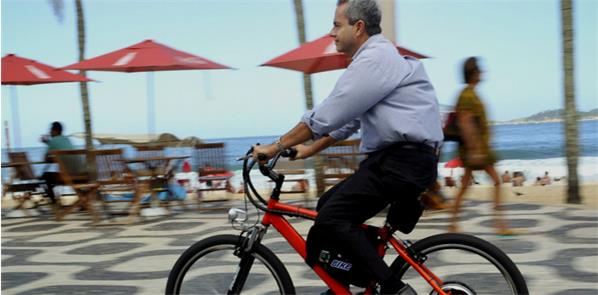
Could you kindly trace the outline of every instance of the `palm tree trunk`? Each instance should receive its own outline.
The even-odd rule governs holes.
[[[296,16],[296,22],[298,33],[299,40],[300,44],[304,44],[306,42],[305,29],[305,25],[302,0],[293,0]],[[317,193],[318,196],[322,195],[325,189],[324,181],[323,176],[323,162],[320,156],[316,155],[314,158],[314,165]],[[313,108],[313,95],[312,86],[311,75],[307,74],[303,74],[303,79],[304,91],[305,95],[306,109],[309,110]]]
[[[561,0],[562,37],[563,47],[564,85],[565,107],[565,134],[566,138],[565,147],[565,151],[567,160],[568,178],[568,186],[566,202],[578,204],[582,202],[579,190],[579,183],[577,170],[579,149],[578,144],[578,125],[577,127],[578,117],[575,101],[574,84],[574,61],[573,24],[572,19],[573,9],[571,0]]]
[[[81,98],[83,110],[83,115],[85,130],[85,137],[86,149],[90,150],[93,149],[92,136],[91,120],[91,116],[89,106],[89,96],[88,91],[87,82],[80,82],[80,88]],[[79,54],[79,61],[84,61],[85,45],[85,26],[83,8],[81,0],[75,0],[76,7],[77,21],[78,42]],[[81,70],[79,75],[86,76],[85,71]]]

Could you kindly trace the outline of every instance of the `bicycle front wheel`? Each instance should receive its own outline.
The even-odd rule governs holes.
[[[182,254],[175,264],[169,275],[165,294],[229,294],[229,289],[234,283],[238,284],[240,275],[247,278],[239,280],[243,283],[241,294],[294,294],[295,292],[293,284],[288,272],[279,259],[268,249],[259,243],[255,243],[250,254],[252,258],[249,266],[245,262],[241,264],[241,255],[235,252],[238,247],[245,244],[245,237],[230,235],[219,235],[197,242]],[[250,269],[239,269],[242,264],[244,268],[250,267]]]
[[[528,294],[527,285],[520,271],[509,257],[498,248],[488,242],[473,236],[462,234],[439,234],[420,240],[410,247],[425,258],[424,265],[443,282],[442,289],[453,294]],[[437,294],[427,282],[407,263],[400,256],[392,263],[391,267],[402,281],[410,285],[420,294]]]

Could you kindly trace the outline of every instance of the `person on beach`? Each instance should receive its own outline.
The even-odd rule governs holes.
[[[501,176],[502,180],[502,183],[510,183],[511,181],[511,177],[508,171],[509,170],[505,170],[504,174]]]
[[[534,186],[540,186],[544,185],[542,181],[542,178],[540,177],[536,177],[536,182],[535,180]]]
[[[494,167],[496,161],[496,157],[490,146],[490,130],[485,110],[484,105],[475,92],[475,88],[481,80],[481,76],[482,72],[480,68],[476,57],[471,57],[466,59],[463,68],[464,81],[467,85],[462,91],[458,99],[455,109],[457,117],[460,134],[464,141],[459,144],[459,155],[463,162],[465,171],[461,181],[461,187],[455,198],[451,221],[449,228],[449,232],[458,232],[458,218],[464,194],[471,183],[473,170],[483,170],[490,176],[493,181],[495,189],[494,195],[495,225],[497,234],[508,235],[513,233],[507,226],[502,216],[501,211],[500,178]]]
[[[548,171],[545,171],[545,173],[543,177],[542,178],[542,185],[550,185],[552,182]]]
[[[512,184],[514,187],[521,186],[522,186],[526,179],[522,171],[517,171],[513,173]]]
[[[43,135],[40,140],[47,145],[47,151],[45,157],[45,162],[54,162],[50,152],[57,150],[70,150],[74,149],[73,145],[68,137],[62,135],[63,127],[60,122],[52,122],[50,130],[50,135]],[[59,172],[53,171],[45,171],[41,177],[45,182],[46,188],[45,192],[47,197],[51,200],[52,204],[56,204],[56,197],[53,190],[55,186],[63,184],[63,182]]]
[[[359,226],[389,205],[409,214],[419,213],[414,219],[414,226],[422,211],[418,196],[435,181],[437,176],[438,148],[443,139],[438,102],[434,89],[421,62],[414,58],[401,56],[393,43],[382,36],[380,27],[381,13],[375,0],[338,0],[330,35],[335,39],[336,49],[351,58],[351,63],[339,79],[329,96],[313,109],[306,112],[298,124],[272,144],[254,146],[253,158],[263,163],[265,159],[257,155],[264,154],[268,160],[286,148],[295,146],[298,152],[296,158],[304,159],[343,139],[361,129],[361,142],[360,151],[369,155],[360,164],[356,172],[333,187],[320,197],[317,206],[318,215],[308,235],[307,241],[308,259],[316,241],[312,237],[319,236],[342,244],[346,249],[381,285],[381,294],[415,294],[412,288],[400,281],[380,257]],[[316,140],[309,146],[301,144],[311,139]]]
[[[443,179],[445,179],[445,186],[448,187],[456,187],[456,183],[452,176],[447,176]]]

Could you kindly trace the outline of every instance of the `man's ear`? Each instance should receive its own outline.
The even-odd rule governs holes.
[[[363,20],[359,20],[352,26],[355,28],[355,32],[357,36],[364,34],[366,34],[365,27],[365,23]]]

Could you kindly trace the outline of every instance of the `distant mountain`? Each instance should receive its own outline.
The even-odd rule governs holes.
[[[498,122],[493,123],[500,124],[512,124],[531,123],[554,122],[562,121],[564,116],[564,109],[558,109],[556,110],[549,110],[537,113],[528,117],[506,121]],[[598,120],[598,108],[586,112],[582,111],[578,111],[579,119],[582,120]]]

